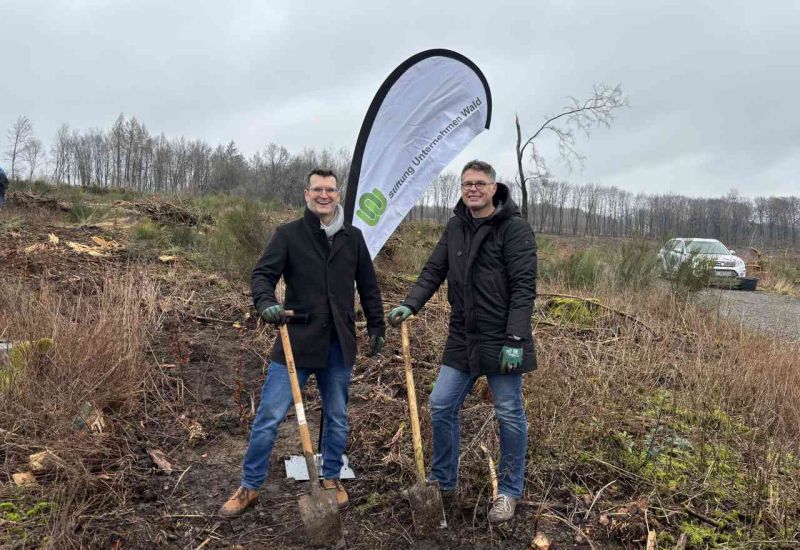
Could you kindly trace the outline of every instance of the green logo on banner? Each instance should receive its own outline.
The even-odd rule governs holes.
[[[375,226],[386,209],[387,201],[382,192],[376,188],[371,192],[367,192],[362,195],[359,200],[359,208],[356,214],[362,221],[371,227]]]

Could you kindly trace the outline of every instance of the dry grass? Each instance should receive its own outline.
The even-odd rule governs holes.
[[[800,373],[796,359],[800,346],[764,338],[719,321],[663,290],[623,294],[597,288],[590,295],[610,307],[637,316],[641,325],[608,311],[598,313],[590,327],[542,325],[538,331],[540,371],[528,378],[527,395],[532,442],[536,447],[530,466],[532,485],[545,493],[553,482],[553,468],[566,469],[566,477],[576,484],[570,497],[579,502],[582,494],[596,495],[598,489],[613,480],[611,496],[631,502],[646,497],[659,530],[688,531],[686,507],[725,521],[727,526],[698,536],[713,545],[746,540],[795,540],[800,530],[800,485],[797,480],[800,433]],[[631,542],[630,532],[600,533],[596,536]],[[576,507],[583,514],[586,505]]]
[[[601,545],[608,543],[637,546],[648,535],[644,516],[631,517],[630,509],[648,509],[650,527],[660,533],[660,543],[670,545],[682,531],[690,535],[690,547],[737,545],[752,540],[800,542],[800,380],[799,345],[765,337],[720,320],[687,301],[684,293],[672,293],[668,286],[654,281],[639,290],[628,289],[613,277],[601,277],[591,282],[576,279],[578,287],[567,286],[569,279],[555,277],[541,289],[534,321],[540,370],[526,377],[525,391],[529,425],[528,497],[543,514],[580,526],[584,536]],[[467,494],[486,494],[489,486],[485,460],[475,442],[485,441],[496,455],[499,447],[490,418],[492,406],[473,396],[464,405],[460,488]],[[441,290],[420,314],[414,343],[416,360],[436,364],[444,343],[449,312]],[[601,305],[574,300],[581,314],[567,317],[553,306],[559,293],[582,296]],[[400,302],[406,292],[402,277],[387,277],[383,288],[393,287],[386,299],[388,308]],[[412,480],[413,470],[404,447],[389,455],[399,474]],[[420,400],[427,398],[435,372],[420,371]],[[402,417],[402,410],[386,398],[387,415]],[[380,449],[379,443],[365,438],[359,444]],[[382,393],[392,396],[395,380]],[[690,514],[700,514],[716,524],[710,524]],[[614,523],[601,515],[618,514]],[[384,272],[393,272],[392,264],[384,266]],[[600,497],[588,513],[593,498]],[[390,434],[383,433],[381,446]]]
[[[42,523],[47,525],[48,537],[31,543],[58,548],[91,541],[83,540],[83,530],[95,511],[106,509],[125,499],[126,477],[136,459],[125,441],[131,427],[125,423],[140,409],[142,389],[152,367],[143,355],[148,334],[156,328],[156,287],[130,270],[122,274],[109,273],[101,286],[86,285],[75,295],[63,295],[59,288],[43,284],[37,291],[17,283],[0,286],[0,338],[18,344],[45,338],[52,339],[53,345],[46,353],[30,354],[22,364],[0,366],[14,375],[0,386],[0,424],[3,479],[7,482],[13,473],[29,470],[29,455],[46,450],[57,456],[49,466],[37,473],[39,489],[25,492],[10,483],[0,484],[0,498],[8,508],[5,527],[12,539],[24,539],[30,529]],[[96,430],[79,426],[94,409],[101,411],[106,425]]]
[[[562,260],[580,252],[547,241],[540,246],[541,271],[557,266],[541,285],[534,322],[540,369],[524,379],[529,428],[526,508],[534,521],[515,524],[517,541],[551,520],[572,536],[572,529],[599,547],[640,547],[649,527],[659,532],[659,547],[670,547],[681,532],[691,535],[690,547],[735,546],[758,540],[766,547],[800,542],[800,371],[797,358],[800,346],[756,335],[711,316],[651,277],[646,246],[632,247],[629,257],[642,259],[615,270],[616,255],[602,253],[603,277],[573,277],[595,269],[595,261],[576,262],[571,273]],[[187,277],[186,287],[155,288],[153,272],[121,268],[96,285],[83,263],[84,283],[54,286],[43,277],[0,287],[0,340],[22,341],[52,338],[53,348],[29,361],[22,374],[0,389],[0,545],[35,534],[26,544],[57,548],[113,546],[115,530],[129,538],[137,528],[111,511],[134,500],[129,493],[142,472],[146,443],[178,418],[169,402],[154,393],[165,387],[152,359],[144,356],[159,321],[157,311],[194,300],[206,306],[207,277],[191,280],[176,266],[174,278]],[[352,388],[354,402],[369,403],[351,417],[350,454],[372,492],[352,510],[348,521],[388,539],[398,509],[387,495],[414,480],[410,438],[399,431],[407,417],[401,368],[360,358]],[[499,446],[485,387],[469,397],[464,407],[460,491],[484,505],[490,484],[481,442],[497,457]],[[401,301],[439,236],[437,228],[403,226],[377,261],[387,311]],[[426,453],[430,457],[430,417],[425,408],[446,336],[449,312],[443,288],[419,314],[412,336]],[[28,469],[29,454],[49,449],[60,459],[55,467],[37,473],[38,487],[21,490],[8,481],[12,473]],[[103,411],[108,423],[102,434],[74,427],[74,420],[85,402]],[[248,306],[240,296],[211,310],[196,305],[203,318],[241,319]],[[24,224],[32,232],[39,220],[21,213],[0,212],[0,235]],[[496,543],[481,527],[457,535],[479,547]],[[389,330],[386,356],[399,349],[397,330]],[[240,329],[243,342],[260,338],[252,323]],[[579,295],[596,302],[557,297],[552,294]],[[147,529],[160,530],[161,524],[147,516]],[[183,328],[175,311],[175,341]],[[262,243],[242,247],[255,255]]]

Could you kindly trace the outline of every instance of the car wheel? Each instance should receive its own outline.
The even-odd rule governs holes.
[[[758,279],[753,277],[745,277],[740,279],[740,283],[739,288],[740,290],[749,291],[755,291],[757,286]]]

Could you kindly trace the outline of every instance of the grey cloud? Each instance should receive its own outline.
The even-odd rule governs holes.
[[[797,60],[800,13],[793,1],[764,3],[694,1],[520,2],[498,0],[488,3],[442,2],[321,2],[288,4],[283,2],[78,2],[0,1],[0,19],[5,23],[0,45],[5,82],[0,87],[0,127],[7,128],[18,114],[30,116],[39,137],[48,142],[62,122],[79,129],[110,126],[120,112],[140,118],[151,131],[200,138],[215,144],[233,139],[249,155],[273,140],[297,151],[303,147],[352,147],[367,106],[380,83],[397,64],[415,52],[432,47],[450,47],[472,58],[488,76],[494,99],[493,124],[450,167],[455,170],[468,158],[481,157],[494,162],[508,181],[514,174],[514,114],[530,129],[564,104],[567,95],[586,96],[594,82],[621,83],[631,99],[631,108],[620,111],[612,129],[599,129],[588,139],[579,138],[578,149],[588,157],[584,169],[571,172],[557,162],[551,142],[540,143],[555,174],[573,181],[615,185],[636,192],[679,192],[694,195],[720,194],[736,186],[744,195],[797,193],[800,146],[795,99],[800,93]]]

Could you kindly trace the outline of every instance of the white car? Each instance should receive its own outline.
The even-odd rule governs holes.
[[[667,242],[658,254],[661,269],[663,274],[668,275],[674,274],[680,265],[690,260],[695,264],[706,261],[710,262],[712,269],[712,275],[719,277],[727,277],[746,278],[745,262],[739,257],[735,255],[735,251],[730,250],[719,241],[714,239],[688,238],[675,238]]]

